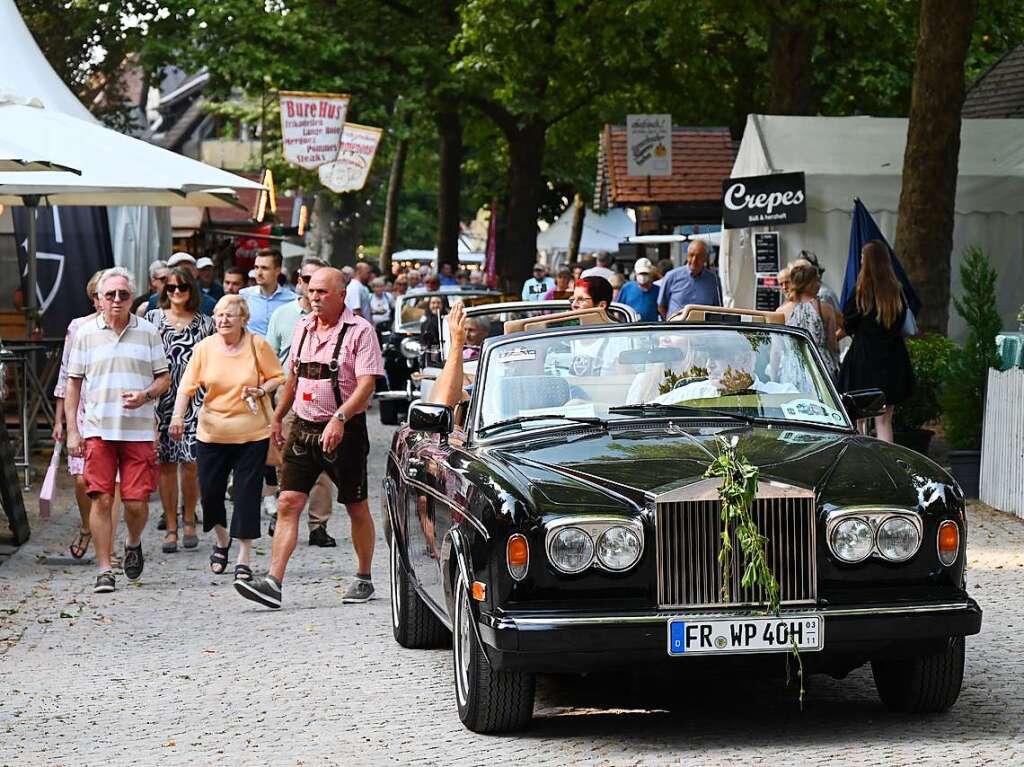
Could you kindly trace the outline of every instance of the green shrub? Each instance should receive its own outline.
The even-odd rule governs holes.
[[[955,309],[967,324],[968,334],[964,346],[953,353],[939,398],[947,441],[953,449],[979,449],[981,444],[984,396],[989,368],[999,366],[999,357],[995,339],[1001,328],[1001,321],[997,311],[995,291],[996,274],[980,248],[970,247],[960,267],[962,297],[953,299]]]
[[[941,383],[957,350],[955,343],[946,337],[936,333],[905,339],[915,378],[915,388],[912,396],[895,409],[894,424],[895,430],[901,432],[914,431],[939,418],[942,410],[939,400]]]

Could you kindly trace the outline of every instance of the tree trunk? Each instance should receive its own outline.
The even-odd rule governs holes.
[[[582,236],[584,221],[586,213],[586,207],[584,199],[580,193],[575,193],[573,205],[574,209],[567,255],[567,262],[571,264],[578,260],[580,244]]]
[[[804,115],[812,113],[812,58],[817,36],[817,29],[801,16],[799,11],[790,9],[791,0],[783,0],[774,8],[769,33],[769,94],[768,113],[783,115]]]
[[[397,143],[391,167],[387,195],[379,264],[382,274],[388,277],[391,273],[392,267],[392,254],[395,248],[399,216],[399,199],[403,180],[405,160],[408,148],[408,138],[401,138]]]
[[[331,231],[331,252],[329,263],[336,268],[354,265],[357,260],[358,247],[362,242],[362,233],[365,217],[362,213],[365,209],[365,196],[360,192],[350,192],[341,195],[333,227]]]
[[[320,193],[315,196],[312,210],[307,248],[307,252],[311,256],[320,258],[329,263],[331,259],[332,245],[331,224],[334,219],[334,210],[326,193]]]
[[[524,281],[532,275],[532,267],[536,260],[537,217],[542,181],[542,171],[547,127],[541,122],[534,120],[506,134],[509,145],[509,172],[507,212],[504,245],[497,265],[502,290],[507,293],[520,294]]]
[[[436,244],[438,255],[438,270],[445,263],[451,263],[454,270],[458,268],[458,241],[460,230],[460,208],[461,166],[463,158],[463,141],[462,126],[457,108],[447,104],[438,109],[437,122],[440,141],[440,165],[438,199],[438,223]]]
[[[923,304],[917,325],[924,331],[947,332],[949,313],[951,257],[962,106],[965,94],[964,65],[978,0],[922,0],[902,180],[895,248]]]

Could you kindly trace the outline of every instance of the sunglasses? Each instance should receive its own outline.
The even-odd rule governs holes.
[[[114,290],[112,291],[108,291],[103,294],[104,298],[108,301],[126,301],[132,296],[129,290]]]
[[[304,274],[300,274],[299,276],[299,280],[304,283],[308,283],[310,282],[313,275],[311,274],[308,275]]]
[[[166,292],[169,293],[175,292],[186,293],[190,292],[190,286],[187,284],[171,284],[169,283],[165,285]]]

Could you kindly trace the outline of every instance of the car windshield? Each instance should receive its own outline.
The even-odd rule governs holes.
[[[434,293],[412,292],[400,296],[396,314],[397,329],[401,332],[418,332],[422,323],[428,312],[446,314],[455,302],[462,301],[468,306],[493,303],[501,298],[497,295],[476,293],[469,295],[454,293]]]
[[[506,341],[490,348],[477,388],[480,399],[476,423],[480,432],[501,423],[503,428],[516,426],[515,419],[526,419],[519,428],[537,428],[552,425],[537,416],[550,415],[551,421],[596,418],[611,420],[662,415],[701,416],[702,412],[747,419],[766,418],[844,427],[851,426],[828,386],[827,379],[802,336],[779,331],[748,329],[717,329],[667,324],[661,326],[605,328]]]

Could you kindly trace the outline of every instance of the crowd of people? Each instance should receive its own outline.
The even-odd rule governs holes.
[[[309,546],[336,546],[327,529],[335,495],[349,515],[358,570],[342,601],[362,603],[374,596],[371,571],[375,533],[367,498],[368,437],[365,416],[383,366],[378,334],[390,324],[398,297],[410,292],[484,289],[481,271],[407,268],[386,276],[366,261],[340,270],[310,257],[287,279],[279,250],[265,249],[257,253],[251,270],[230,266],[218,282],[212,260],[178,253],[149,267],[149,292],[138,295],[132,274],[119,266],[94,274],[85,288],[95,311],[70,323],[55,395],[58,401],[54,440],[66,442],[81,524],[69,552],[78,559],[95,546],[97,593],[114,591],[118,565],[130,581],[140,578],[145,564],[141,544],[151,494],[159,489],[163,553],[198,547],[197,524],[215,538],[208,564],[214,574],[232,573],[238,594],[269,608],[280,608],[285,570],[297,544],[300,513],[308,507]],[[904,339],[908,309],[884,242],[867,243],[855,292],[843,313],[813,254],[805,253],[778,275],[786,301],[778,308],[787,324],[806,331],[840,391],[881,388],[889,404],[874,424],[878,438],[892,442],[892,409],[912,393],[913,377]],[[643,322],[666,319],[688,304],[722,305],[719,276],[708,265],[708,247],[700,240],[689,243],[684,264],[638,258],[628,276],[616,270],[613,257],[600,253],[594,262],[561,265],[552,278],[540,263],[521,289],[523,301],[569,299],[573,309],[600,308],[617,301],[634,308]],[[271,518],[272,554],[267,574],[257,576],[251,566],[252,543],[262,535],[262,514]],[[121,560],[114,554],[118,495],[128,530]],[[840,362],[840,340],[853,339]]]

